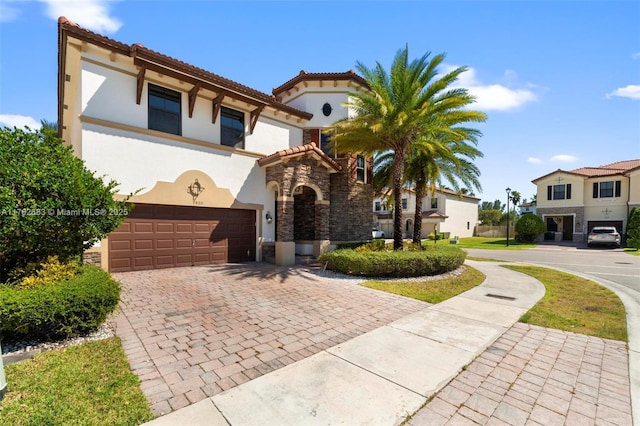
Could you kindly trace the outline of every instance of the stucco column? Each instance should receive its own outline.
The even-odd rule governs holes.
[[[277,218],[277,234],[275,246],[275,261],[277,265],[284,266],[290,266],[295,264],[295,252],[294,231],[294,201],[293,197],[285,196],[280,196],[277,200],[277,207],[278,211]]]
[[[317,257],[329,248],[330,242],[330,229],[329,225],[330,215],[330,200],[315,200],[315,224],[316,236],[313,249],[314,256]]]

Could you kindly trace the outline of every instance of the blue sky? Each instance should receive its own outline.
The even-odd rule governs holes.
[[[477,126],[484,134],[477,146],[486,156],[478,161],[483,189],[475,195],[487,201],[504,198],[507,185],[529,199],[536,190],[531,180],[557,169],[570,169],[640,158],[640,1],[355,1],[210,1],[0,0],[0,124],[10,126],[56,120],[57,18],[62,15],[88,29],[128,44],[138,43],[267,93],[303,70],[310,72],[339,72],[355,68],[356,60],[372,67],[377,60],[387,68],[397,50],[408,44],[412,58],[428,52],[447,54],[446,65],[471,67],[458,83],[477,96],[476,108],[488,113],[488,122]]]

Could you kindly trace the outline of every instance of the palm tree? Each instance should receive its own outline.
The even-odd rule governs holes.
[[[353,93],[346,106],[355,112],[355,116],[334,123],[329,130],[332,134],[332,149],[338,153],[358,153],[371,156],[387,152],[394,158],[390,172],[394,205],[394,249],[402,249],[402,189],[405,178],[405,162],[409,154],[432,151],[434,142],[442,133],[442,129],[452,117],[446,117],[447,113],[454,115],[463,112],[457,109],[467,105],[472,98],[465,89],[447,89],[468,68],[460,67],[442,76],[438,75],[437,68],[444,60],[445,54],[440,54],[430,59],[430,53],[409,62],[407,46],[396,53],[389,73],[378,63],[371,69],[358,61],[356,68],[369,85],[369,90]]]
[[[407,178],[415,183],[416,202],[414,218],[413,243],[421,244],[422,234],[422,201],[429,191],[433,195],[437,187],[443,188],[443,176],[456,192],[462,193],[459,182],[468,187],[474,187],[478,190],[482,189],[479,181],[480,171],[471,161],[484,155],[475,146],[477,142],[477,138],[481,133],[474,129],[458,128],[456,134],[447,135],[451,140],[444,144],[434,144],[435,148],[431,155],[426,155],[423,151],[409,158],[407,166]],[[467,111],[471,117],[477,114],[484,114],[472,111]],[[465,142],[467,139],[472,145]]]

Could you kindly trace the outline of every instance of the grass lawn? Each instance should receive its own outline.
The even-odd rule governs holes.
[[[464,292],[482,283],[486,276],[474,268],[465,265],[465,270],[460,276],[456,277],[443,279],[422,281],[383,281],[375,280],[367,281],[361,284],[363,286],[404,296],[431,303],[438,303]]]
[[[541,267],[509,265],[503,265],[503,267],[529,275],[539,280],[546,288],[545,296],[519,320],[525,323],[615,340],[628,341],[627,330],[626,314],[623,304],[613,292],[594,282],[574,275]]]
[[[640,250],[633,248],[624,248],[623,251],[627,254],[636,256],[640,256]]]
[[[499,250],[518,250],[532,248],[536,247],[536,244],[531,244],[519,243],[510,238],[509,241],[509,247],[506,247],[506,238],[498,237],[500,238],[474,237],[465,237],[459,239],[458,247],[463,248],[473,248]],[[447,240],[438,243],[443,243],[448,244]],[[427,243],[432,245],[432,242]]]
[[[6,366],[7,393],[0,403],[0,425],[137,425],[153,419],[153,415],[139,385],[138,379],[130,370],[129,365],[118,338],[112,338],[101,341],[90,342],[60,350],[46,352],[36,355],[33,359]]]

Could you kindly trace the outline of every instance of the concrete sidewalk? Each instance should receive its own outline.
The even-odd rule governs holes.
[[[503,334],[531,307],[544,295],[544,287],[534,278],[500,267],[492,262],[467,262],[484,273],[488,279],[481,285],[458,296],[401,319],[263,376],[148,423],[153,426],[182,424],[199,425],[264,425],[347,424],[388,425],[399,424],[412,414]]]

